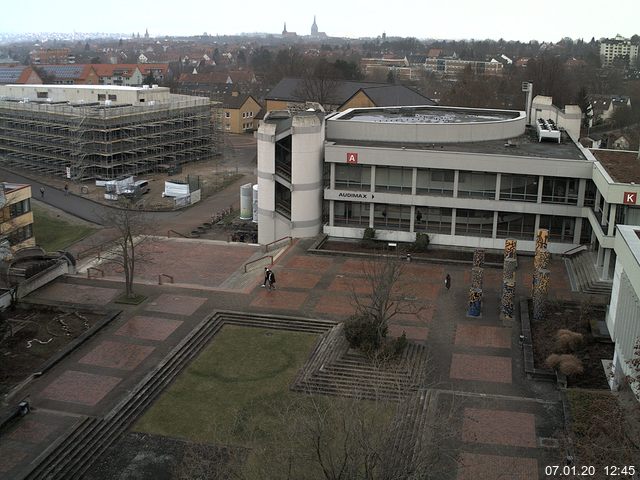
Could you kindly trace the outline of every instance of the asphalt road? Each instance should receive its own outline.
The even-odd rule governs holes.
[[[30,184],[32,188],[32,196],[50,205],[90,222],[100,225],[105,225],[105,219],[109,211],[113,211],[114,207],[100,204],[81,196],[70,193],[66,196],[64,191],[54,188],[27,177],[5,169],[0,167],[0,179],[6,182],[15,183]],[[169,212],[153,212],[148,214],[149,220],[156,222],[167,222],[182,213],[178,211],[173,211]],[[41,197],[40,190],[42,186],[45,190],[44,198]]]

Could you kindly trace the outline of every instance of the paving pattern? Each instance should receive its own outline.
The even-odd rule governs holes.
[[[244,274],[243,265],[257,251],[255,247],[184,241],[150,244],[151,263],[143,265],[137,290],[148,298],[138,306],[122,306],[112,302],[123,292],[120,281],[76,277],[61,279],[33,293],[32,298],[87,304],[122,310],[120,316],[44,375],[27,386],[20,395],[29,396],[34,412],[14,424],[3,436],[0,446],[0,479],[11,479],[53,441],[87,415],[100,417],[108,411],[210,313],[219,309],[260,314],[275,314],[342,321],[355,312],[352,291],[364,296],[372,290],[367,281],[368,261],[344,256],[330,257],[307,254],[305,250],[309,242],[299,242],[275,259],[276,291],[261,288],[262,268]],[[558,424],[558,401],[552,385],[533,388],[522,372],[522,353],[518,346],[518,327],[504,327],[498,317],[501,270],[485,268],[483,316],[471,319],[466,314],[471,265],[443,265],[414,262],[407,264],[398,294],[412,309],[394,316],[389,325],[390,336],[400,336],[404,331],[409,339],[429,351],[429,366],[425,379],[442,393],[434,397],[435,411],[442,412],[462,399],[461,414],[450,422],[457,461],[443,480],[543,479],[543,467],[556,457],[553,450],[540,447],[540,439],[552,437]],[[551,264],[553,298],[571,298],[570,286],[560,261]],[[531,284],[532,259],[520,258],[516,285],[518,296],[528,295]],[[179,285],[153,285],[153,275],[174,268]],[[216,289],[221,283],[240,278],[237,288]],[[451,274],[452,289],[444,289],[444,276]],[[187,248],[190,255],[181,255]]]

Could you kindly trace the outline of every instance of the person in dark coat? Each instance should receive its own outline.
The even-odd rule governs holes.
[[[449,291],[451,284],[451,278],[449,274],[447,274],[445,278],[445,286]]]
[[[273,271],[269,269],[268,272],[267,277],[268,277],[267,281],[268,289],[271,290],[275,290],[275,283],[276,281],[275,276]]]

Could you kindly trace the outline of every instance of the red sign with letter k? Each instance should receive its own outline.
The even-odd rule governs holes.
[[[628,204],[635,205],[637,200],[637,192],[624,192],[624,197],[623,202],[624,204]]]

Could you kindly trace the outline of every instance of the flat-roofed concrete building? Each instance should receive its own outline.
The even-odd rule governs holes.
[[[259,241],[263,244],[288,235],[296,237],[312,236],[322,232],[333,237],[361,239],[366,227],[374,228],[378,239],[393,242],[413,242],[417,233],[428,233],[433,245],[476,248],[503,249],[506,238],[518,239],[518,250],[534,252],[536,231],[543,227],[550,231],[549,249],[553,253],[562,253],[581,246],[596,252],[591,257],[601,280],[610,281],[615,263],[615,225],[619,223],[640,223],[638,158],[614,159],[606,152],[589,150],[576,143],[563,127],[563,120],[572,125],[572,115],[544,119],[539,117],[528,126],[525,113],[519,111],[430,106],[396,108],[356,108],[326,116],[320,112],[304,112],[296,116],[285,112],[270,112],[258,131]],[[628,167],[616,167],[618,161]]]
[[[35,246],[35,239],[33,233],[33,214],[31,208],[31,186],[24,184],[16,184],[5,182],[0,183],[0,241],[8,241],[10,248],[14,252],[22,248]]]
[[[47,175],[61,176],[79,180],[95,178],[111,179],[119,176],[158,171],[184,163],[212,159],[217,149],[213,134],[211,101],[207,98],[171,94],[168,88],[94,85],[0,85],[0,165],[28,169]]]
[[[618,225],[614,246],[617,259],[613,281],[611,300],[606,319],[607,327],[615,346],[612,370],[610,381],[612,388],[617,389],[627,376],[636,377],[640,374],[630,363],[639,352],[635,352],[635,347],[640,340],[640,226]],[[640,400],[640,384],[631,384],[636,395]]]

